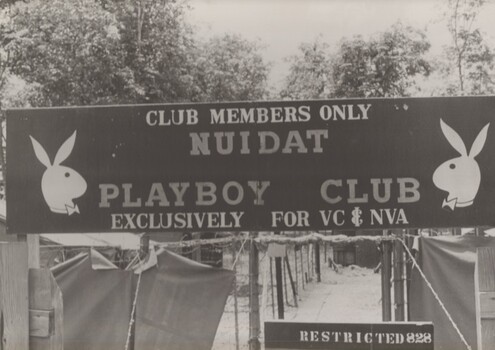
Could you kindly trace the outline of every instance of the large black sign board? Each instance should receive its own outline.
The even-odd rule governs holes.
[[[434,350],[433,323],[383,323],[369,324],[341,323],[337,324],[331,323],[304,323],[282,322],[265,322],[265,349],[315,349],[338,350]]]
[[[8,233],[19,233],[131,231],[135,232],[342,229],[366,229],[495,225],[495,125],[489,125],[495,118],[495,97],[463,97],[459,98],[384,99],[364,99],[320,101],[116,106],[11,110],[7,113],[7,191]]]

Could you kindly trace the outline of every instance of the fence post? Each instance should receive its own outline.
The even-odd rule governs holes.
[[[297,257],[297,248],[296,250],[297,245],[295,245],[294,248],[294,257],[295,275],[295,280],[296,292],[298,295],[299,291],[299,281],[298,274]]]
[[[28,296],[28,267],[27,246],[26,242],[11,242],[7,243],[0,243],[0,349],[6,350],[29,349],[29,344]]]
[[[394,321],[405,321],[404,302],[404,251],[402,243],[400,240],[395,240],[393,243],[393,259],[394,303]],[[402,229],[398,229],[393,231],[396,236],[400,239],[404,237]]]
[[[277,298],[278,318],[280,319],[284,319],[284,292],[283,287],[282,264],[282,258],[280,257],[275,257],[275,276],[276,282]],[[281,233],[279,232],[275,232],[275,235],[279,235]]]
[[[294,306],[297,307],[298,307],[297,295],[295,284],[293,279],[289,261],[288,256],[284,257],[284,258],[287,269],[288,274],[291,287],[294,301]],[[288,292],[286,289],[286,294],[288,294]]]
[[[320,255],[320,244],[317,242],[315,242],[314,245],[315,264],[315,270],[316,274],[317,282],[321,282],[321,274]]]
[[[272,309],[272,316],[274,320],[275,318],[275,302],[273,286],[273,266],[272,268],[273,262],[273,258],[270,257],[270,283],[271,291]]]
[[[382,241],[381,244],[382,249],[381,280],[382,307],[382,321],[391,321],[391,288],[390,284],[391,272],[391,241]],[[388,236],[388,232],[385,229],[384,236]]]
[[[249,350],[260,350],[260,342],[259,338],[260,332],[260,321],[259,298],[259,287],[258,283],[259,271],[259,256],[258,249],[255,242],[254,237],[251,237],[250,242],[249,265],[249,280],[250,289],[249,297],[250,313],[249,322],[250,326],[249,339]]]
[[[406,272],[405,276],[406,282],[406,303],[405,312],[407,312],[406,320],[409,321],[410,319],[410,293],[411,279],[413,267],[413,263],[411,259],[406,255]],[[408,235],[404,240],[411,251],[414,239],[413,235],[418,235],[417,230],[411,229],[407,231]]]
[[[236,350],[239,350],[239,333],[238,310],[238,294],[237,287],[238,289],[237,282],[237,268],[236,263],[233,263],[233,269],[234,273],[233,286],[234,308],[234,318],[235,334],[236,346]],[[232,261],[235,262],[237,253],[235,241],[234,241],[232,245]]]
[[[495,248],[489,248],[478,248],[477,253],[475,269],[475,288],[476,310],[477,330],[478,350],[495,350]]]

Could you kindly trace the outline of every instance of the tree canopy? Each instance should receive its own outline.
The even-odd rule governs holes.
[[[33,0],[27,3],[19,2],[10,7],[10,21],[2,27],[1,36],[9,73],[22,81],[22,91],[6,92],[5,101],[12,105],[50,106],[127,103],[141,103],[261,99],[267,92],[268,65],[262,58],[260,44],[234,36],[217,37],[203,43],[195,38],[194,31],[184,18],[188,6],[183,1],[169,0],[130,0],[108,1],[80,0]]]
[[[283,87],[281,93],[281,98],[298,99],[318,99],[331,97],[332,77],[332,72],[331,61],[329,55],[329,45],[321,41],[318,37],[314,42],[308,43],[304,43],[299,46],[299,54],[289,57],[290,68]]]
[[[199,91],[199,100],[208,101],[261,100],[267,95],[267,82],[269,67],[265,62],[260,52],[261,48],[260,44],[256,42],[251,42],[237,35],[226,35],[214,37],[200,46],[200,53],[194,69]]]

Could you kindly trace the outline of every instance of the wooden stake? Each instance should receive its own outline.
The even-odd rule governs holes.
[[[288,257],[287,256],[284,258],[287,269],[288,274],[291,287],[293,296],[294,302],[295,307],[298,307],[297,295],[295,286],[291,271]]]
[[[275,272],[276,282],[277,296],[278,318],[280,319],[284,319],[284,303],[283,288],[282,273],[281,258],[276,256],[275,261]]]
[[[304,291],[305,287],[305,279],[304,272],[303,255],[303,247],[302,244],[299,251],[300,253],[300,264],[301,270],[300,268],[301,274],[301,280],[302,288]]]
[[[259,251],[252,236],[250,242],[249,267],[249,283],[250,287],[249,302],[250,308],[249,348],[251,350],[260,350],[260,342],[259,338],[260,334],[260,322],[259,299],[259,287],[258,283],[259,273]]]
[[[405,307],[406,316],[405,320],[409,320],[410,318],[410,290],[412,274],[413,267],[413,263],[411,259],[406,256],[406,270],[405,274],[406,284],[406,301],[405,299],[406,309]],[[417,230],[410,229],[412,230],[408,230],[408,235],[405,239],[405,241],[410,251],[414,242],[414,237],[411,237],[411,235],[417,235]]]
[[[307,247],[307,252],[306,256],[308,271],[309,278],[311,281],[312,271],[313,273],[310,261],[310,244],[307,244],[306,249]],[[312,259],[311,260],[312,262]]]
[[[316,274],[317,282],[321,282],[321,274],[320,255],[320,246],[318,242],[315,242],[314,245],[315,266],[315,270]]]
[[[285,299],[285,303],[289,306],[288,295],[286,271],[286,267],[284,263],[282,261],[283,282],[283,287]],[[283,261],[285,261],[285,257],[284,256]]]
[[[274,320],[275,318],[275,301],[274,297],[273,280],[273,270],[272,266],[273,258],[270,257],[270,282],[271,290],[272,308],[272,314]]]
[[[295,274],[295,278],[296,292],[298,295],[298,283],[299,285],[298,279],[299,281],[298,275],[297,258],[297,254],[296,247],[294,247],[294,258]]]
[[[239,350],[239,331],[238,310],[238,305],[237,284],[237,269],[236,264],[233,265],[234,277],[233,282],[234,304],[234,319],[236,347],[236,350]],[[232,246],[232,261],[234,262],[236,258],[237,253],[236,246],[234,243]]]
[[[393,256],[394,264],[393,262],[394,290],[394,311],[395,321],[405,321],[404,302],[404,252],[402,242],[396,239],[393,244]],[[402,239],[404,235],[402,230],[393,230],[396,236]]]
[[[390,283],[391,273],[391,241],[382,241],[381,248],[382,246],[382,257],[381,280],[382,308],[382,321],[391,321],[391,287]],[[387,231],[384,231],[384,235],[388,235]]]
[[[478,248],[475,269],[475,288],[476,310],[477,330],[478,350],[495,350],[495,248]]]

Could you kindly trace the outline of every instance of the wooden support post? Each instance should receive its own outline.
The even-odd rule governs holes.
[[[278,316],[279,320],[283,320],[284,318],[284,289],[282,283],[282,258],[275,258],[275,277],[277,288],[277,298]]]
[[[311,280],[312,270],[310,260],[310,244],[307,244],[306,247],[307,254],[306,255],[307,261],[308,275],[308,279]],[[308,280],[307,281],[308,283]]]
[[[276,256],[275,261],[275,272],[276,282],[277,296],[278,318],[280,319],[284,319],[284,302],[282,272],[281,258]]]
[[[62,294],[50,270],[48,269],[29,269],[29,318],[30,350],[64,350],[63,339],[63,307]]]
[[[391,321],[391,287],[390,283],[391,275],[391,241],[382,241],[381,245],[382,251],[382,258],[381,265],[382,263],[381,274],[381,283],[382,305],[382,321]],[[384,235],[388,235],[385,232]]]
[[[476,310],[477,330],[478,350],[495,350],[495,248],[478,248],[475,269],[475,288]]]
[[[324,242],[324,259],[325,265],[328,261],[328,253],[327,255],[328,251],[327,253],[328,247],[327,242]]]
[[[236,346],[236,350],[239,350],[239,330],[238,309],[238,301],[237,280],[237,264],[233,264],[234,277],[233,281],[233,285],[234,307],[234,320],[235,334]],[[235,262],[237,254],[236,245],[234,244],[236,243],[232,244],[232,261]]]
[[[144,234],[140,239],[140,243],[142,255],[145,257],[149,254],[150,250],[150,237],[148,234]]]
[[[297,254],[296,245],[294,248],[294,259],[295,273],[295,277],[296,293],[298,293],[299,283],[298,273],[297,258]]]
[[[398,239],[393,242],[393,262],[394,300],[394,311],[395,321],[405,321],[404,285],[404,249],[402,243]],[[403,230],[394,230],[395,235],[401,239],[404,237]]]
[[[282,261],[283,282],[283,286],[285,301],[286,304],[289,305],[288,297],[287,280],[286,271],[286,267],[284,262],[285,260],[285,256]]]
[[[413,267],[413,263],[411,259],[406,254],[406,271],[405,275],[406,283],[406,306],[405,310],[407,314],[406,315],[406,321],[410,321],[410,290],[412,275]],[[412,247],[414,242],[414,237],[410,237],[413,235],[417,235],[418,231],[412,229],[407,231],[408,235],[405,239],[405,241],[409,249],[412,251]]]
[[[297,307],[298,307],[297,294],[294,282],[291,271],[288,257],[287,256],[284,258],[286,265],[288,274],[293,296],[294,302],[294,306]]]
[[[317,282],[321,282],[321,272],[320,253],[320,244],[317,242],[315,242],[314,245],[315,267],[315,270],[316,274]]]
[[[303,247],[301,244],[300,249],[300,257],[301,275],[301,280],[302,288],[304,291],[305,287],[305,280],[304,271],[303,254]]]
[[[280,257],[276,257],[275,260],[275,274],[277,294],[277,300],[278,318],[280,319],[284,319],[284,298],[282,270],[282,262]],[[276,236],[280,234],[280,232],[275,232]]]
[[[272,308],[272,316],[274,320],[275,318],[275,302],[273,284],[273,267],[272,269],[273,262],[273,258],[270,257],[270,282],[271,290]]]
[[[250,287],[249,300],[250,311],[249,318],[249,350],[260,350],[260,342],[259,338],[260,334],[260,321],[259,298],[259,286],[258,282],[259,274],[259,253],[253,237],[250,240],[249,269],[249,283]]]
[[[7,243],[0,243],[0,349],[5,350],[29,349],[29,330],[28,307],[28,259],[27,244],[24,242],[11,242]]]

